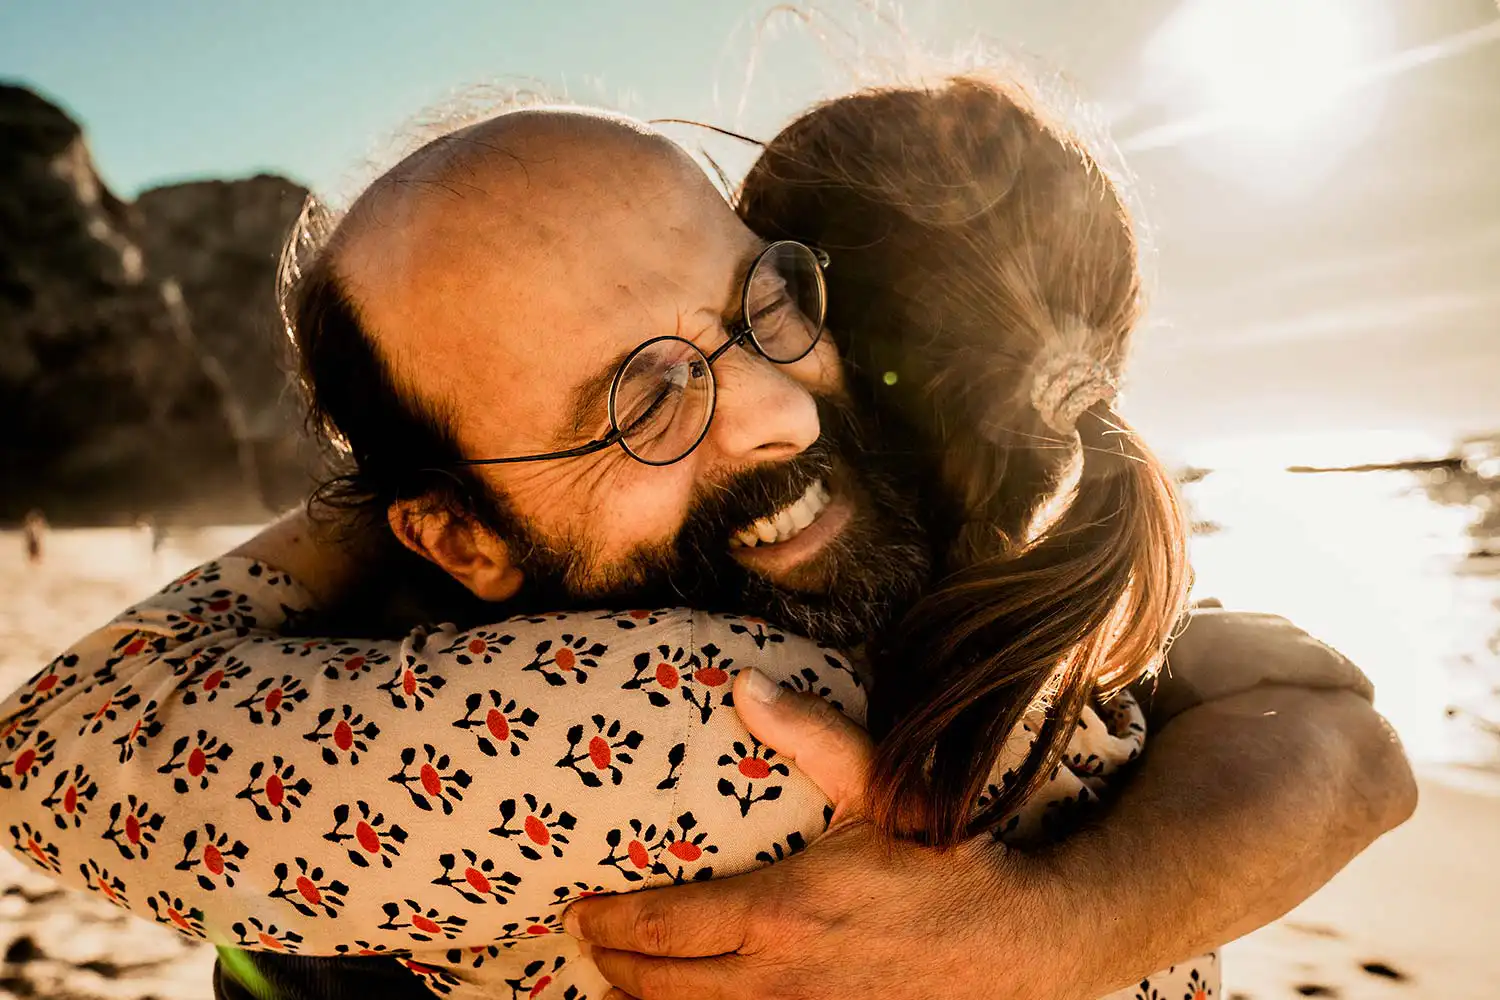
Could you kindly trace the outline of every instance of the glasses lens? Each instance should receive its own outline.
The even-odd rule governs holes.
[[[668,336],[644,344],[626,360],[616,380],[612,402],[614,420],[627,450],[638,460],[655,465],[671,464],[692,451],[702,438],[712,415],[716,388],[706,357],[691,342]]]
[[[798,243],[782,242],[773,245],[760,259],[750,274],[745,290],[744,313],[758,349],[770,360],[787,363],[798,360],[810,352],[822,332],[825,310],[825,293],[822,272],[813,250]]]

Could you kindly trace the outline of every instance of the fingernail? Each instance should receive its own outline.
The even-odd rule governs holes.
[[[764,704],[774,703],[780,696],[783,690],[775,681],[757,670],[750,668],[745,671],[744,691],[751,699]]]
[[[581,923],[578,916],[571,907],[564,912],[562,919],[563,928],[567,934],[582,941]]]

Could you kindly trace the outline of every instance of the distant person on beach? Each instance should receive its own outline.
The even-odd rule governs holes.
[[[155,515],[145,514],[136,519],[135,524],[137,529],[146,531],[149,535],[151,554],[157,555],[165,543],[167,535],[166,529]]]
[[[1215,946],[1281,915],[1412,809],[1411,775],[1352,665],[1279,620],[1203,611],[1173,646],[1170,672],[1155,680],[1187,599],[1183,528],[1171,479],[1114,407],[1140,297],[1133,232],[1116,190],[1084,148],[1004,87],[962,78],[936,87],[858,93],[811,110],[773,141],[745,184],[737,218],[684,152],[636,121],[576,110],[512,111],[436,141],[389,172],[359,199],[294,287],[288,313],[315,413],[358,463],[332,500],[382,526],[378,558],[313,532],[302,514],[185,576],[76,645],[5,702],[0,784],[15,851],[49,872],[178,930],[224,943],[216,995],[602,997],[611,984],[639,997],[1095,997],[1137,982],[1145,995],[1217,995]],[[365,619],[362,639],[313,626],[315,612],[353,625],[372,576],[414,602],[415,627]]]
[[[38,509],[33,509],[26,514],[22,526],[23,542],[28,563],[35,565],[42,563],[43,555],[44,536],[47,530],[47,524],[44,514]]]

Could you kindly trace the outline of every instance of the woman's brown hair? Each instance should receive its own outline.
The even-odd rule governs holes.
[[[1019,91],[976,77],[956,77],[936,86],[868,90],[823,104],[799,118],[771,141],[743,184],[738,208],[748,224],[765,237],[799,239],[830,251],[828,324],[842,351],[852,392],[875,425],[875,442],[919,466],[931,462],[929,509],[946,521],[944,569],[923,598],[871,650],[875,674],[870,723],[879,744],[870,804],[878,826],[943,846],[994,829],[1053,774],[1084,709],[1155,670],[1184,608],[1188,577],[1183,519],[1172,478],[1113,407],[1112,394],[1096,393],[1072,428],[1031,402],[1040,370],[1061,359],[1094,365],[1102,378],[1118,380],[1141,306],[1141,284],[1134,228],[1116,185],[1083,146],[1040,114]],[[1046,708],[1033,751],[998,787],[989,784],[995,760],[1028,711]]]

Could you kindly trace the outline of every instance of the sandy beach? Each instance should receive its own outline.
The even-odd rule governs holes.
[[[1232,945],[1225,950],[1225,998],[1269,999],[1307,997],[1490,1000],[1500,996],[1500,865],[1500,777],[1446,767],[1423,770],[1421,803],[1413,820],[1373,846],[1310,900],[1284,919]],[[130,917],[101,900],[61,892],[31,866],[0,852],[0,996],[182,1000],[208,997],[212,949],[183,941],[161,926]],[[51,536],[45,564],[26,567],[14,534],[0,535],[0,688],[9,689],[36,669],[70,638],[99,623],[161,581],[234,544],[247,530],[228,528],[175,536],[153,554],[147,533],[121,530],[59,532]]]

